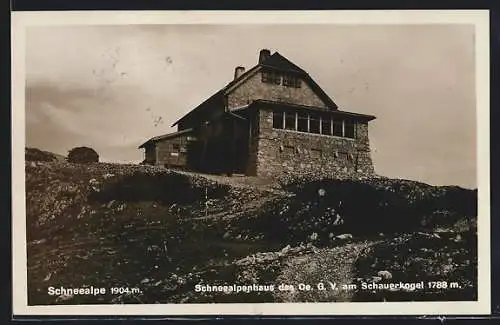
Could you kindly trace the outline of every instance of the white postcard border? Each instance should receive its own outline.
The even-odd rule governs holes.
[[[386,11],[193,11],[104,11],[81,12],[76,11],[58,12],[12,12],[12,189],[13,283],[13,312],[14,316],[33,315],[449,315],[491,314],[490,253],[490,202],[489,103],[489,12],[485,10],[440,10],[404,11],[390,10]],[[409,24],[471,24],[475,26],[475,40],[477,116],[478,222],[478,302],[443,302],[311,303],[216,304],[96,305],[74,305],[28,306],[27,299],[25,176],[24,146],[25,142],[25,29],[30,26],[101,25],[122,25],[127,24],[357,24],[380,24],[386,25]]]

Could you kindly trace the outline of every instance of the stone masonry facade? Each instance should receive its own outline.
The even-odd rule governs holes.
[[[228,107],[230,110],[250,104],[254,100],[266,100],[270,101],[304,105],[307,106],[313,106],[322,108],[326,108],[325,104],[314,92],[309,86],[308,84],[302,81],[300,88],[286,87],[270,83],[263,83],[261,80],[261,73],[256,73],[228,94]]]
[[[250,153],[249,172],[262,177],[277,177],[285,173],[295,174],[314,173],[335,176],[338,171],[356,172],[366,174],[373,174],[374,170],[370,150],[368,134],[368,124],[361,122],[356,123],[356,135],[354,139],[278,129],[273,129],[272,114],[272,109],[262,109],[257,112],[257,131],[250,144]]]
[[[233,81],[176,122],[179,132],[192,129],[194,141],[190,141],[187,134],[170,134],[151,139],[143,144],[147,163],[179,168],[199,168],[204,165],[207,172],[243,173],[247,175],[268,178],[278,178],[285,174],[303,176],[314,174],[333,178],[344,172],[375,175],[370,149],[368,124],[374,116],[340,110],[330,97],[313,81],[309,74],[278,53],[270,54],[270,50],[262,49],[259,54],[258,64],[246,72],[244,67],[236,67]],[[212,132],[201,132],[208,128]]]

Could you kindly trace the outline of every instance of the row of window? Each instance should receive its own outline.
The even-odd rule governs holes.
[[[293,112],[273,111],[273,128],[278,129],[282,129],[303,132],[333,136],[352,138],[355,138],[355,125],[353,121],[333,118],[327,114],[300,112]]]
[[[274,71],[263,71],[262,74],[262,82],[266,83],[270,83],[278,85],[282,85],[288,87],[300,88],[301,86],[301,80],[297,76],[290,74],[282,73]]]

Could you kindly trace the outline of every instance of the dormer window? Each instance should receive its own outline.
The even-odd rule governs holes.
[[[300,78],[292,74],[284,74],[283,77],[283,85],[289,87],[300,88],[301,86],[301,82]]]
[[[275,71],[262,71],[261,75],[262,77],[262,82],[285,86],[286,87],[301,88],[301,79],[297,76],[293,74],[287,73],[282,73]]]
[[[272,83],[278,85],[282,84],[281,83],[281,76],[278,72],[270,71],[263,71],[262,74],[262,82],[267,83]]]

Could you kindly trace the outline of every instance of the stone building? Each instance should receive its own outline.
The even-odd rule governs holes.
[[[270,50],[264,49],[259,52],[258,63],[248,71],[243,67],[236,67],[233,79],[223,88],[175,122],[179,131],[149,139],[139,147],[145,150],[144,163],[162,166],[210,173],[239,174],[267,177],[277,176],[284,172],[299,174],[312,172],[333,173],[339,169],[368,173],[374,172],[369,143],[368,123],[376,117],[342,110],[334,102],[307,73],[277,52],[271,55]]]

